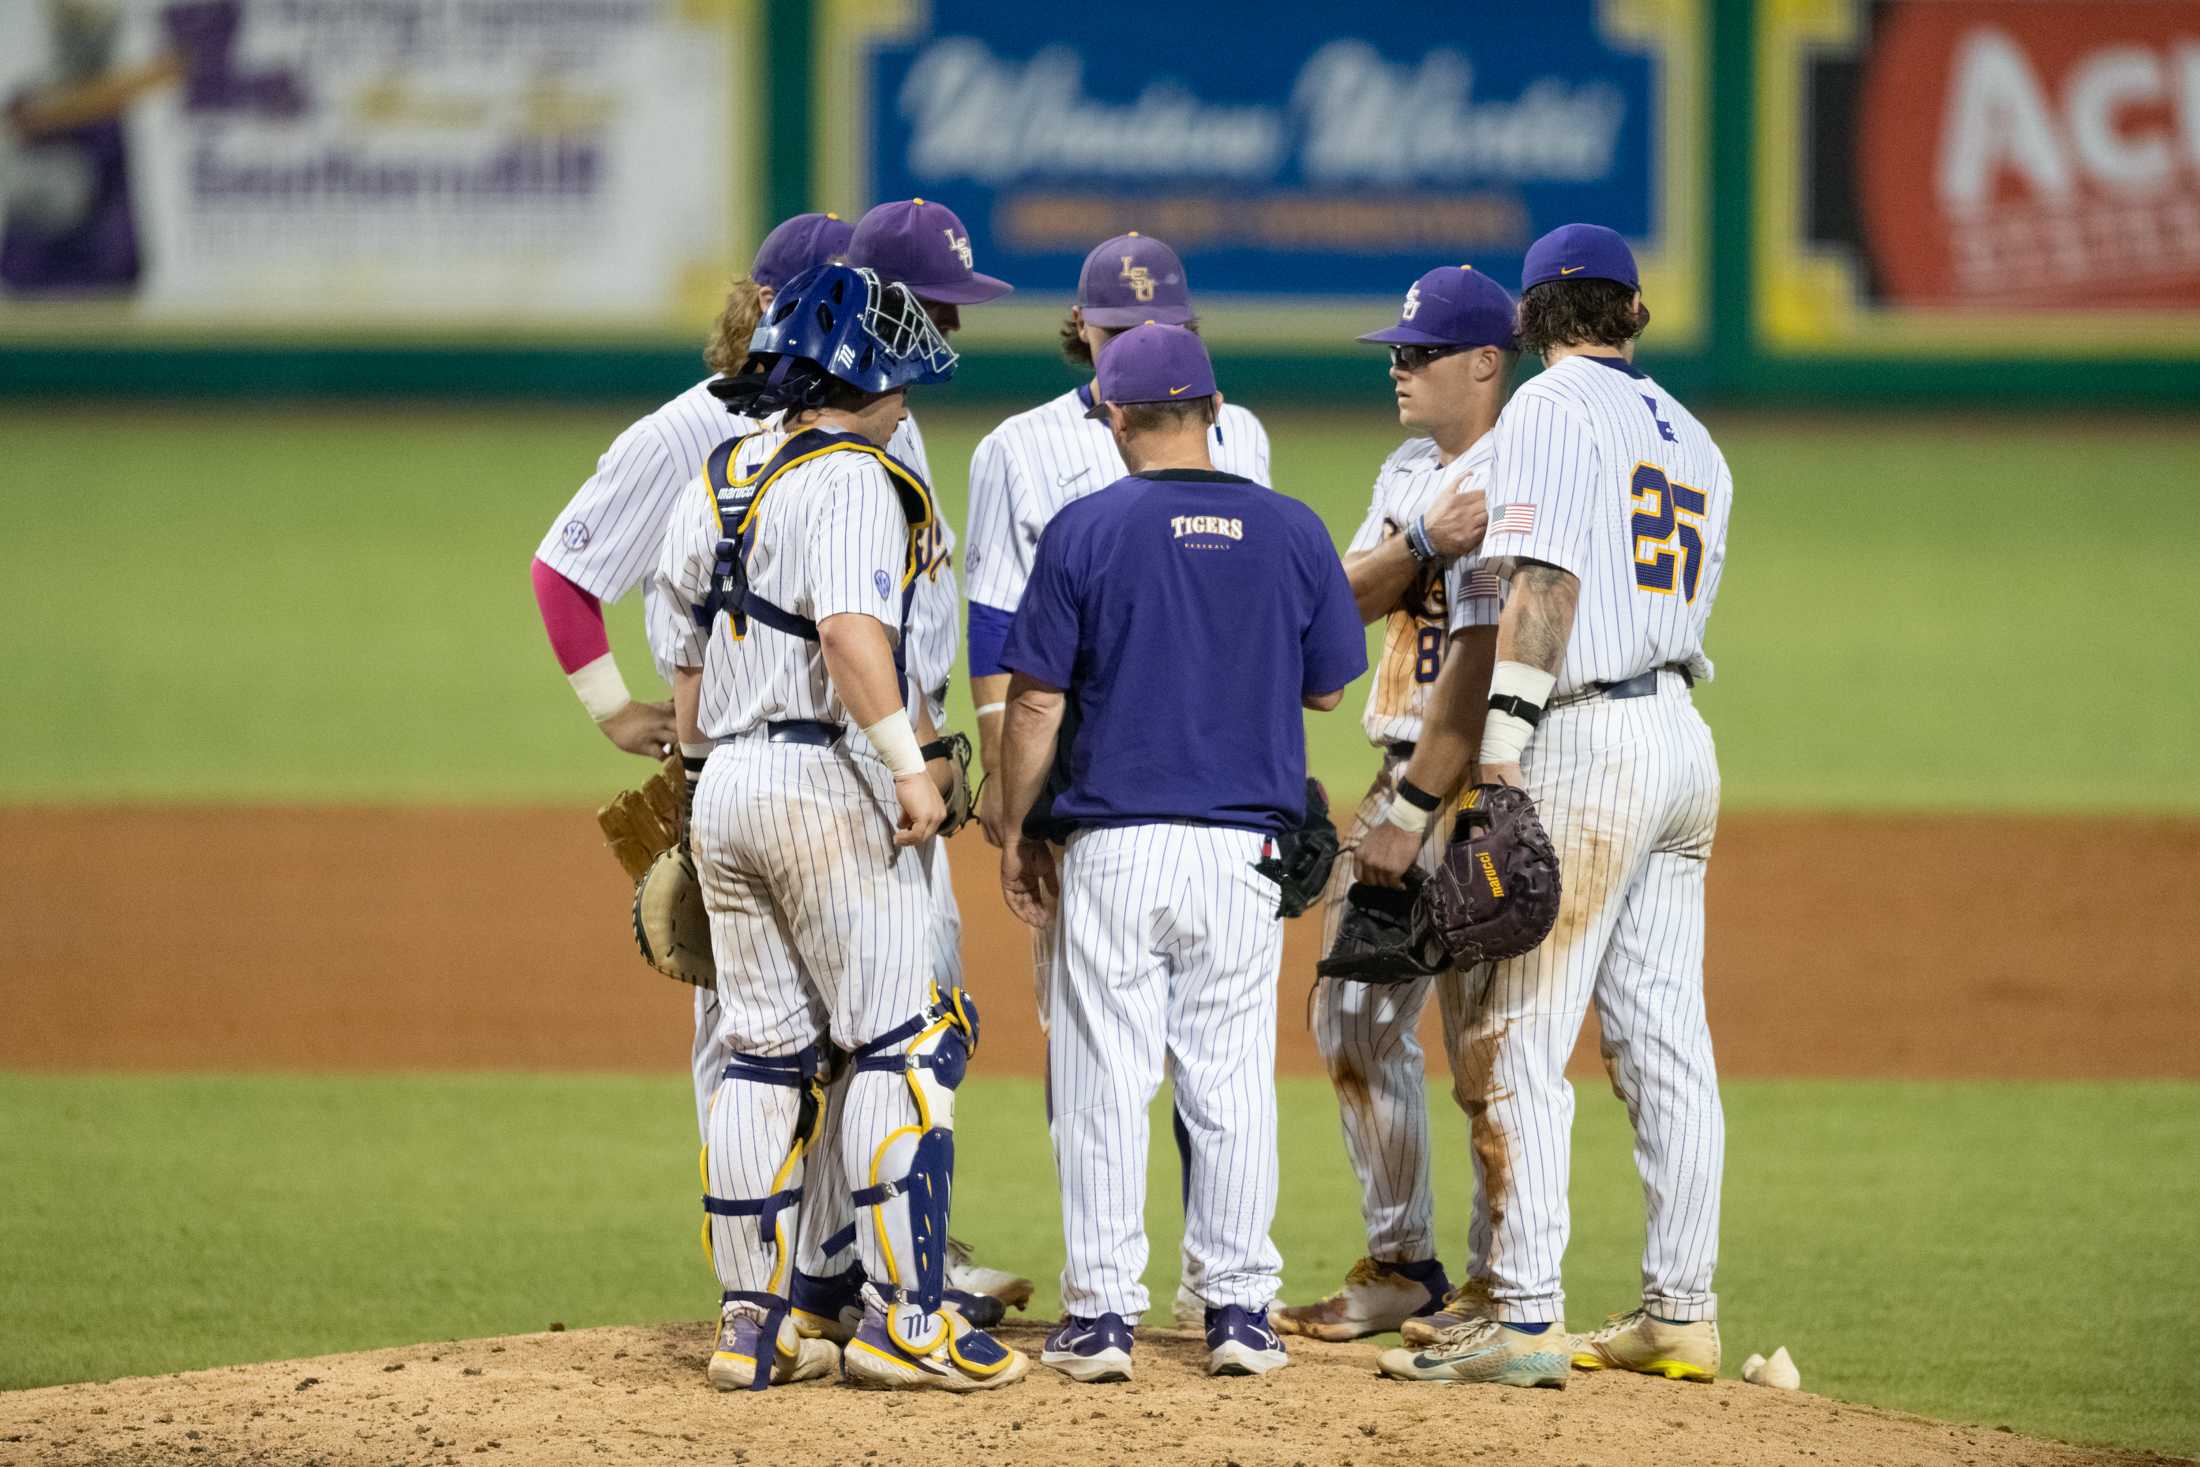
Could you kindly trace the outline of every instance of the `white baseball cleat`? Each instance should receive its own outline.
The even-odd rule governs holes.
[[[982,1266],[974,1262],[971,1245],[950,1236],[946,1252],[946,1286],[952,1290],[997,1300],[1004,1309],[1026,1307],[1035,1292],[1033,1282],[1004,1270]]]
[[[1716,1379],[1721,1360],[1720,1339],[1716,1321],[1670,1322],[1656,1318],[1642,1307],[1611,1318],[1604,1326],[1575,1340],[1570,1363],[1583,1370],[1620,1369],[1674,1379],[1704,1382]]]
[[[1314,1304],[1273,1309],[1270,1321],[1279,1332],[1333,1342],[1344,1342],[1397,1330],[1420,1314],[1434,1315],[1450,1290],[1440,1263],[1432,1259],[1409,1264],[1363,1258],[1352,1266],[1342,1287]]]
[[[1527,1334],[1491,1319],[1479,1318],[1445,1332],[1432,1344],[1423,1348],[1403,1347],[1383,1351],[1377,1363],[1382,1373],[1394,1379],[1451,1383],[1484,1383],[1524,1387],[1564,1388],[1569,1380],[1571,1338],[1561,1325],[1551,1325],[1539,1334]]]

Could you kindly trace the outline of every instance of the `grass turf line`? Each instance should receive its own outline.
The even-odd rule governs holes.
[[[388,800],[461,803],[597,799],[637,769],[593,732],[559,677],[535,616],[525,565],[545,529],[615,434],[649,404],[621,403],[551,413],[0,411],[0,449],[18,493],[0,559],[19,606],[17,635],[0,640],[0,676],[14,692],[0,730],[0,800]],[[1713,413],[1739,484],[1728,571],[1710,637],[1721,678],[1698,696],[1719,738],[1729,807],[1920,808],[2104,804],[2140,810],[2200,810],[2200,765],[2185,755],[2183,730],[2200,722],[2200,681],[2156,635],[2100,636],[2099,598],[2112,586],[2119,628],[2174,628],[2200,620],[2200,532],[2170,486],[2200,481],[2200,432],[2072,432],[2051,421],[1971,426],[1865,417],[1797,422]],[[1375,469],[1400,435],[1381,415],[1270,413],[1277,484],[1315,505],[1341,544],[1362,515]],[[2034,731],[2061,726],[2070,667],[2084,667],[2088,715],[2117,732],[2090,752],[2085,781],[2041,781]],[[951,407],[919,404],[946,517],[962,528],[969,450],[999,415]],[[1372,764],[1351,699],[1339,714],[1310,718],[1312,763],[1334,790],[1360,788]],[[637,693],[653,688],[635,598],[612,610],[615,648]],[[958,680],[952,706],[967,725],[967,691]]]
[[[256,1078],[0,1075],[0,1258],[0,1386],[14,1387],[495,1333],[708,1315],[716,1290],[697,1247],[692,1112],[684,1085],[661,1079],[531,1076]],[[2190,1219],[2200,1212],[2200,1174],[2172,1159],[2200,1153],[2200,1085],[2168,1083],[2102,1085],[1732,1082],[1721,1295],[1728,1375],[1748,1352],[1788,1344],[1814,1392],[2071,1439],[2189,1452],[2200,1449],[2189,1362],[2200,1353],[2200,1259]],[[1033,1317],[1052,1317],[1060,1255],[1058,1206],[1037,1084],[974,1077],[961,1098],[956,1226],[990,1263],[1027,1272],[1040,1286]],[[1304,1300],[1332,1288],[1361,1249],[1357,1203],[1325,1084],[1291,1079],[1282,1086],[1284,1181],[1275,1238],[1287,1261],[1286,1299]],[[1576,1137],[1569,1322],[1584,1329],[1635,1298],[1642,1219],[1623,1113],[1597,1085],[1583,1084]],[[1150,1168],[1153,1256],[1146,1276],[1163,1319],[1175,1286],[1178,1164],[1159,1108]],[[1461,1266],[1468,1180],[1463,1121],[1434,1089],[1438,1219],[1447,1265]]]

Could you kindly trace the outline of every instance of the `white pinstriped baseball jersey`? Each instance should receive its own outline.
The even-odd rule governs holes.
[[[1582,582],[1575,622],[1553,696],[1564,696],[1595,683],[1621,681],[1666,664],[1686,666],[1699,682],[1713,673],[1702,642],[1723,569],[1733,486],[1726,460],[1701,423],[1646,375],[1619,359],[1576,356],[1545,370],[1517,391],[1495,427],[1496,466],[1489,494],[1491,525],[1481,553],[1503,573],[1516,558],[1546,562],[1573,573]]]
[[[791,614],[819,623],[836,614],[860,613],[882,621],[892,642],[901,636],[902,577],[910,535],[897,490],[883,467],[869,453],[834,452],[788,468],[769,486],[756,513],[754,543],[747,562],[749,591]],[[774,720],[814,720],[846,724],[850,717],[828,678],[820,644],[749,620],[745,635],[735,637],[730,619],[722,614],[708,630],[670,616],[652,619],[675,666],[703,668],[698,727],[710,739],[730,739]],[[715,548],[723,534],[709,484],[698,475],[676,505],[653,584],[670,607],[702,604],[709,590]],[[786,439],[781,431],[757,433],[738,450],[730,468],[734,474],[753,474]]]
[[[617,602],[648,577],[663,547],[667,521],[680,494],[718,444],[775,423],[776,416],[760,420],[730,413],[708,390],[716,375],[697,383],[627,427],[600,458],[596,470],[553,521],[535,556],[583,589],[605,601]],[[907,663],[913,684],[930,692],[944,688],[960,646],[960,611],[952,566],[954,535],[942,519],[937,543],[929,548],[929,568],[912,606]],[[931,483],[922,432],[913,416],[903,419],[887,450]],[[660,673],[669,676],[670,664],[653,628],[651,642]],[[934,701],[935,721],[944,709]],[[684,615],[676,606],[665,613]]]
[[[1020,603],[1041,532],[1066,503],[1120,480],[1128,471],[1106,423],[1088,418],[1089,388],[1081,387],[1003,421],[980,442],[972,457],[966,567],[971,601],[1010,612]],[[1269,443],[1264,427],[1248,409],[1225,402],[1209,438],[1208,449],[1215,469],[1268,485]]]
[[[1450,627],[1495,624],[1498,615],[1493,582],[1485,577],[1490,594],[1474,597],[1453,616],[1449,599],[1452,582],[1442,570],[1428,569],[1410,587],[1402,604],[1390,613],[1361,724],[1375,746],[1419,740],[1429,691],[1440,669]],[[1459,490],[1485,490],[1495,452],[1491,434],[1484,434],[1457,460],[1442,463],[1436,442],[1424,436],[1407,439],[1387,458],[1377,474],[1367,514],[1347,547],[1347,554],[1368,551],[1431,509],[1439,490],[1456,479]],[[1460,564],[1478,565],[1475,557],[1463,557]]]

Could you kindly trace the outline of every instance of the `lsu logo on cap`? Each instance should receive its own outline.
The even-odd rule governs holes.
[[[974,255],[967,236],[958,236],[952,228],[943,227],[942,232],[947,238],[950,247],[956,255],[965,269],[974,269]]]
[[[1408,291],[1404,299],[1401,315],[1402,320],[1409,321],[1414,319],[1421,305],[1417,281]]]
[[[1124,254],[1121,259],[1123,267],[1118,277],[1130,285],[1135,300],[1141,303],[1151,302],[1155,297],[1156,285],[1147,266],[1132,264],[1132,255]]]

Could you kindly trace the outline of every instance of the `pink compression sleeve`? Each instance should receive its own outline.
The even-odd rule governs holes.
[[[532,562],[531,575],[534,592],[546,631],[562,671],[569,674],[605,655],[610,649],[600,600],[538,558]]]

